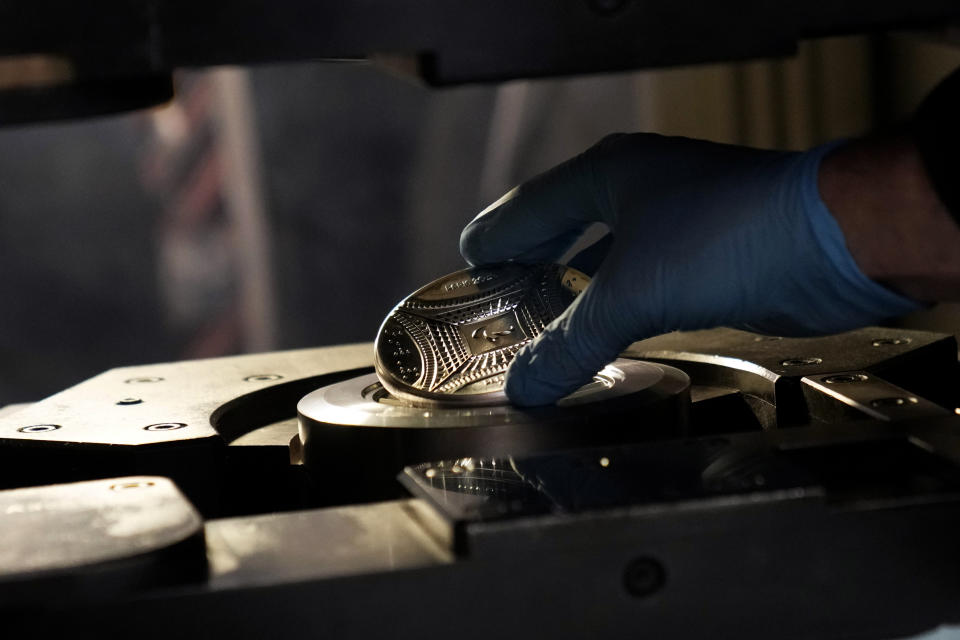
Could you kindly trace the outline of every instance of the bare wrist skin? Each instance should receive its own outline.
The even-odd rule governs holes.
[[[960,227],[937,196],[924,168],[921,158],[911,138],[905,134],[887,134],[853,141],[836,149],[821,162],[817,183],[822,199],[841,227],[851,254],[862,271],[873,280],[920,302],[960,301]]]

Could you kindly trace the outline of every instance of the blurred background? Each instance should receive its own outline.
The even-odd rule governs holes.
[[[372,340],[382,318],[401,297],[432,279],[464,265],[456,248],[461,227],[486,205],[514,185],[587,148],[609,132],[652,131],[769,148],[801,149],[832,138],[854,135],[904,119],[936,82],[960,64],[960,48],[899,36],[824,39],[807,44],[791,59],[436,90],[365,64],[310,63],[190,72],[177,77],[177,99],[166,107],[146,112],[76,122],[0,129],[0,405],[37,400],[109,368],[144,363]],[[910,321],[956,331],[960,315],[948,306]]]

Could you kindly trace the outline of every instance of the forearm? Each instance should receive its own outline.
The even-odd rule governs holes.
[[[850,251],[862,271],[870,278],[919,301],[927,302],[960,300],[960,227],[935,192],[913,139],[906,132],[877,136],[852,142],[837,149],[821,162],[819,184],[821,197],[842,228]]]

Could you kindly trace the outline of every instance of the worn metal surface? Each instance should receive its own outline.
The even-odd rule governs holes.
[[[38,598],[102,599],[120,593],[127,597],[129,590],[155,588],[171,582],[185,582],[202,578],[206,568],[202,520],[194,508],[168,479],[157,477],[128,477],[0,492],[0,600],[5,604],[36,602]]]
[[[680,368],[689,374],[694,385],[733,388],[741,393],[764,428],[803,426],[814,420],[833,421],[848,419],[845,409],[831,414],[821,411],[812,417],[808,403],[810,388],[803,385],[802,378],[856,371],[866,372],[891,384],[907,388],[913,394],[950,409],[955,401],[957,384],[957,344],[953,336],[937,333],[875,327],[866,328],[835,335],[806,338],[787,338],[766,336],[725,328],[702,331],[669,333],[636,343],[625,351],[624,356],[664,362]],[[725,429],[738,430],[736,425],[728,424]]]
[[[680,370],[663,365],[620,359],[608,367],[610,380],[576,398],[573,394],[560,406],[521,409],[506,405],[486,407],[420,409],[374,401],[369,391],[376,383],[371,375],[325,387],[305,397],[299,404],[302,459],[319,481],[326,484],[341,484],[341,491],[363,491],[362,495],[386,497],[391,493],[368,493],[393,487],[392,478],[407,464],[451,457],[515,454],[596,445],[678,437],[686,432],[689,407],[689,378]]]
[[[122,368],[112,370],[11,414],[0,415],[0,446],[52,443],[72,443],[88,445],[146,445],[208,440],[232,442],[251,431],[295,416],[295,407],[300,398],[323,385],[350,378],[372,364],[373,350],[369,344],[351,345]],[[956,378],[956,343],[950,335],[868,327],[855,332],[818,338],[769,338],[730,329],[668,334],[633,344],[624,356],[663,361],[688,373],[696,385],[734,389],[768,404],[788,425],[808,419],[800,383],[803,377],[863,370],[948,408],[950,388]],[[809,359],[820,359],[814,364],[782,364],[804,362]]]
[[[955,343],[948,334],[879,327],[866,327],[861,329],[832,335],[796,338],[768,336],[727,328],[685,332],[673,332],[635,343],[624,353],[629,356],[653,358],[659,355],[692,363],[714,364],[736,371],[741,371],[765,378],[788,377],[855,370],[883,371],[894,368],[907,359],[919,359],[929,355],[938,359],[929,363],[934,366],[949,363],[956,355]],[[944,346],[954,347],[953,351],[943,351]]]
[[[876,376],[860,371],[853,371],[817,376],[803,377],[804,393],[812,417],[816,419],[826,412],[831,419],[837,412],[827,399],[840,403],[867,419],[886,421],[946,415],[952,412],[910,392],[883,380]],[[852,413],[848,417],[852,418],[856,415]]]
[[[189,628],[192,634],[224,634],[232,637],[373,636],[412,638],[456,627],[459,637],[478,638],[501,634],[565,638],[654,636],[658,637],[781,638],[902,637],[958,618],[960,548],[954,543],[960,522],[960,469],[923,438],[957,428],[956,416],[939,419],[775,431],[515,458],[510,469],[537,503],[501,485],[472,490],[430,484],[427,465],[408,473],[409,484],[423,499],[207,523],[210,581],[118,599],[96,607],[64,607],[55,615],[14,622],[10,630],[61,631],[81,623],[109,636],[149,619],[137,632],[141,637],[168,637]],[[430,503],[435,522],[423,518]]]
[[[453,561],[452,551],[420,524],[418,509],[424,508],[409,499],[366,505],[211,521],[206,526],[210,565],[209,587],[213,589],[243,588],[393,571],[447,564]]]
[[[123,421],[100,433],[93,412],[129,384],[108,374],[22,411],[57,410],[64,421],[76,414],[79,442],[41,440],[68,427],[0,441],[6,472],[35,473],[39,483],[59,472],[98,473],[123,451],[153,452],[173,469],[188,468],[189,495],[208,499],[205,555],[191,535],[186,546],[166,546],[150,525],[119,545],[82,545],[110,528],[110,517],[92,517],[83,504],[109,510],[110,501],[76,499],[71,485],[27,490],[47,497],[0,501],[0,509],[16,512],[47,501],[70,524],[15,538],[0,566],[0,603],[9,634],[64,634],[92,628],[97,634],[168,638],[179,633],[244,637],[422,637],[440,629],[458,629],[457,636],[485,638],[497,634],[574,638],[608,636],[779,638],[898,637],[960,619],[960,546],[960,418],[950,413],[957,392],[941,393],[955,381],[956,343],[942,335],[868,328],[839,338],[800,341],[772,340],[728,330],[665,336],[633,346],[683,367],[700,381],[691,432],[711,435],[654,443],[614,444],[586,449],[437,460],[408,469],[404,480],[417,499],[313,510],[304,507],[370,499],[392,482],[375,476],[394,468],[396,451],[378,441],[328,444],[329,466],[292,466],[285,446],[298,393],[370,372],[372,350],[366,345],[128,369],[124,376],[164,377],[158,368],[190,375],[164,396],[123,397],[118,409],[152,405],[194,416],[217,428],[208,437],[122,447],[82,444],[115,433]],[[761,393],[776,411],[793,401],[793,423],[761,432],[758,418],[742,414],[747,398]],[[162,515],[146,488],[130,487],[144,497],[119,509],[121,515]],[[191,459],[189,443],[219,441],[218,454]],[[69,464],[40,464],[68,450]],[[889,397],[916,397],[904,404],[872,402]],[[131,457],[131,467],[145,466],[153,456]],[[23,464],[26,443],[41,453]],[[587,426],[607,428],[595,410]],[[0,420],[20,420],[20,411]]]
[[[353,345],[116,369],[0,419],[0,487],[11,488],[133,474],[162,475],[173,478],[205,515],[225,516],[383,499],[398,495],[393,475],[402,465],[450,456],[487,455],[533,450],[530,443],[546,446],[541,432],[482,438],[469,447],[460,436],[430,440],[447,443],[441,448],[425,447],[422,439],[383,442],[367,433],[342,440],[342,428],[334,427],[322,448],[312,445],[306,453],[295,434],[297,401],[314,390],[371,372],[372,346]],[[850,406],[802,381],[804,377],[849,371],[852,365],[909,391],[911,395],[951,410],[956,380],[955,342],[949,336],[873,328],[835,337],[801,340],[776,340],[725,329],[663,336],[635,344],[627,355],[647,354],[682,369],[693,377],[696,399],[687,428],[691,435],[718,434],[852,419]],[[646,408],[639,423],[635,411],[608,402],[580,417],[602,440],[577,440],[557,429],[550,430],[551,446],[580,446],[612,441],[670,437],[677,433],[676,407],[661,403],[670,416]],[[781,362],[826,354],[819,365],[780,366]],[[289,466],[304,461],[305,455],[320,464]],[[353,477],[351,484],[329,480]],[[502,425],[496,429],[510,435],[510,428]]]
[[[16,412],[29,406],[29,403],[22,403],[18,404],[13,404],[0,407],[0,417],[9,416]]]
[[[323,376],[372,365],[372,351],[369,344],[352,345],[150,365],[113,369],[30,406],[10,416],[0,416],[0,444],[54,442],[94,445],[149,445],[207,439],[230,440],[243,434],[248,427],[257,427],[270,422],[266,414],[280,410],[281,417],[293,417],[297,399],[325,381]],[[291,396],[287,408],[279,400]]]
[[[0,488],[15,488],[127,475],[159,475],[171,478],[205,516],[222,516],[286,510],[341,503],[334,491],[314,485],[291,461],[290,440],[296,432],[296,403],[314,388],[372,369],[372,347],[363,344],[114,369],[9,415],[0,416]],[[281,423],[293,419],[292,431]]]
[[[294,418],[287,418],[255,429],[240,436],[230,442],[232,447],[273,447],[289,445],[292,439],[298,437],[298,420]]]
[[[603,369],[592,382],[552,406],[533,410],[508,404],[472,406],[446,406],[426,408],[411,406],[387,393],[378,382],[375,375],[367,374],[323,387],[305,396],[298,405],[303,441],[308,440],[313,424],[362,428],[384,428],[398,432],[403,429],[460,428],[465,429],[535,423],[560,427],[570,421],[582,421],[574,407],[589,408],[590,415],[599,418],[613,411],[623,412],[622,402],[628,402],[630,411],[653,410],[651,405],[661,400],[687,400],[685,394],[689,389],[689,379],[683,372],[671,367],[634,360],[618,359]],[[678,406],[676,417],[676,432],[680,433],[685,423],[682,406]]]

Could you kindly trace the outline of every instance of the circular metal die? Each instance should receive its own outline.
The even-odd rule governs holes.
[[[621,359],[604,368],[593,381],[552,406],[523,409],[504,403],[498,405],[414,407],[395,397],[380,384],[375,374],[368,374],[323,387],[302,398],[298,406],[300,436],[305,464],[330,478],[363,478],[363,482],[393,487],[394,477],[405,465],[470,456],[516,455],[533,452],[624,443],[681,436],[685,429],[689,407],[689,379],[683,371],[661,364]]]
[[[379,330],[375,346],[375,367],[381,383],[393,396],[417,406],[498,404],[506,401],[503,389],[505,372],[518,351],[540,334],[547,325],[564,311],[589,282],[588,276],[566,266],[554,264],[527,265],[506,263],[499,265],[462,270],[436,280],[410,295],[392,310]]]
[[[591,382],[557,402],[556,406],[530,409],[522,409],[505,402],[496,405],[419,407],[410,405],[389,393],[374,374],[363,375],[318,389],[299,400],[298,409],[301,423],[364,427],[380,427],[388,429],[446,427],[477,427],[524,423],[563,422],[569,408],[589,405],[602,416],[602,401],[633,396],[639,406],[646,401],[685,391],[690,380],[679,370],[663,365],[634,360],[619,359],[599,372]]]

